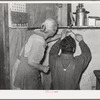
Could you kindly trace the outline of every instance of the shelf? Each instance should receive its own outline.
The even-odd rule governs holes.
[[[100,29],[100,26],[92,26],[94,27],[90,26],[84,26],[80,27],[78,26],[74,26],[70,28],[73,29]],[[58,27],[60,28],[58,29],[69,28],[69,26],[64,27],[66,26],[62,27]]]
[[[94,27],[90,26],[80,26],[82,27],[77,26],[73,26],[73,27],[70,28],[73,29],[100,29],[100,26],[92,26]],[[66,27],[66,29],[70,27],[68,26],[60,26],[62,27],[58,27],[58,29],[65,29]],[[40,29],[40,27],[31,27],[33,28],[28,28],[28,30]]]

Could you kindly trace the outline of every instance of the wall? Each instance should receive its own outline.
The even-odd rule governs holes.
[[[96,3],[92,2],[90,3],[84,3],[84,6],[85,10],[90,12],[90,13],[86,15],[90,16],[95,16],[100,17],[100,3],[98,3],[94,2]],[[79,4],[77,3],[72,3],[72,12],[76,12],[76,6]],[[75,15],[74,14],[74,16],[75,16]]]
[[[56,19],[57,18],[56,14],[57,16],[57,9],[56,4],[47,4],[49,3],[43,4],[34,4],[30,3],[32,4],[27,4],[28,21],[29,27],[29,28],[33,27],[31,28],[35,27],[36,29],[37,27],[41,27],[41,25],[45,20],[47,18],[51,18]]]
[[[96,85],[96,78],[93,72],[95,70],[100,70],[100,60],[99,62],[100,56],[100,30],[98,29],[88,29],[86,30],[74,30],[75,33],[79,33],[83,35],[84,39],[84,40],[87,44],[91,50],[92,54],[92,59],[88,67],[84,73],[81,80],[81,89],[88,90],[92,90]],[[80,50],[79,46],[77,44],[77,48],[75,56],[76,55],[77,55],[81,53]]]
[[[84,7],[87,11],[91,12],[89,14],[89,16],[99,16],[100,18],[100,11],[99,13],[100,7],[100,3],[92,2],[90,3],[84,3]],[[76,6],[79,4],[77,3],[72,3],[72,11],[75,12],[76,10]]]
[[[6,87],[5,81],[6,83],[5,79],[6,75],[5,77],[5,68],[6,70],[5,65],[5,61],[4,57],[5,59],[4,45],[4,33],[5,35],[4,29],[5,25],[4,27],[4,7],[1,3],[0,6],[0,14],[1,12],[0,17],[0,89],[5,89]],[[8,82],[8,84],[9,84],[9,83]]]

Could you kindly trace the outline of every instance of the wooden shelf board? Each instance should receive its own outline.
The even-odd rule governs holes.
[[[77,26],[73,26],[73,27],[70,28],[73,29],[100,29],[100,26],[92,26],[94,27],[90,26],[83,26],[81,27]],[[40,27],[30,27],[32,28],[28,28],[28,30],[40,29]],[[69,28],[69,26],[60,26],[62,27],[58,27],[58,29],[62,29]]]

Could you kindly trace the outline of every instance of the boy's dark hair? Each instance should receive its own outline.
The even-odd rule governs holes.
[[[72,54],[75,53],[76,47],[76,43],[74,39],[70,36],[67,36],[61,41],[60,46],[60,47],[62,51],[62,53],[67,54],[68,53]]]

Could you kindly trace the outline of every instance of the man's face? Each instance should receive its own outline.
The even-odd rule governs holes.
[[[55,35],[53,34],[55,34],[57,30],[57,26],[55,26],[51,28],[50,31],[49,37],[50,36],[51,37]]]

